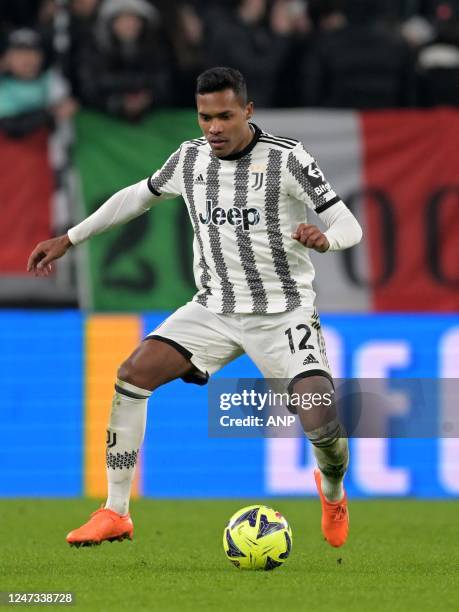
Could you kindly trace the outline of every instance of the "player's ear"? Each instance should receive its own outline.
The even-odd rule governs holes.
[[[246,119],[248,120],[252,118],[254,110],[254,106],[252,101],[250,101],[246,106],[245,111],[246,115]]]

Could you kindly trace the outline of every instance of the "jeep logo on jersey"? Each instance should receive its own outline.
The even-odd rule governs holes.
[[[199,216],[200,222],[206,225],[213,224],[211,225],[221,226],[228,222],[230,225],[237,226],[241,226],[244,231],[248,231],[252,225],[257,225],[260,221],[260,212],[255,208],[242,208],[232,207],[227,210],[221,207],[213,207],[213,201],[208,199],[206,202],[206,206],[205,217],[200,212]]]

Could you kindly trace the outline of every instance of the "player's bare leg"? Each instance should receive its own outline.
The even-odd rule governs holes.
[[[325,376],[312,376],[298,380],[293,387],[293,392],[305,397],[311,398],[311,394],[319,394],[322,400],[318,405],[313,406],[309,409],[298,408],[298,414],[305,432],[312,444],[319,469],[315,470],[314,475],[322,506],[322,532],[329,544],[336,547],[343,545],[347,539],[349,527],[349,519],[346,495],[343,486],[343,481],[349,461],[348,442],[347,438],[343,436],[342,428],[337,418],[332,384]],[[331,397],[332,401],[327,400]]]
[[[107,448],[106,457],[107,463],[108,497],[104,508],[97,510],[85,525],[67,534],[67,540],[71,545],[88,546],[114,540],[133,539],[133,525],[129,513],[129,497],[139,451],[142,444],[145,430],[147,402],[153,390],[168,382],[191,372],[194,368],[190,361],[168,344],[154,339],[146,339],[119,368],[107,434]]]

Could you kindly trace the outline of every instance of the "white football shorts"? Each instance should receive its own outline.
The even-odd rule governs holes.
[[[287,383],[294,379],[314,375],[323,375],[331,380],[331,373],[327,357],[318,314],[313,305],[310,309],[302,307],[292,311],[270,314],[216,314],[195,302],[189,302],[176,311],[147,336],[170,344],[190,360],[197,370],[183,380],[204,385],[210,376],[228,363],[244,353],[248,355],[267,379],[285,379]]]

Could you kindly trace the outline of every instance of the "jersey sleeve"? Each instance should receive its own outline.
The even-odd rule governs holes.
[[[180,168],[181,148],[180,148],[170,156],[163,166],[148,178],[147,183],[149,189],[155,198],[164,199],[168,199],[176,197],[182,193],[182,184]]]
[[[75,226],[68,230],[68,236],[73,245],[76,245],[95,235],[99,234],[113,227],[123,224],[147,211],[154,204],[155,199],[147,187],[145,179],[121,190],[112,195],[107,201],[88,217]]]
[[[321,214],[321,219],[327,227],[325,234],[329,242],[329,251],[335,251],[349,248],[359,243],[362,238],[363,233],[360,224],[350,210],[346,207],[344,203],[340,202]]]
[[[287,174],[286,178],[288,191],[290,195],[303,202],[318,214],[322,213],[341,201],[340,197],[334,191],[315,160],[304,148],[302,144],[298,142],[298,145],[289,153],[287,161]]]

